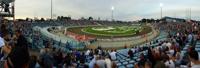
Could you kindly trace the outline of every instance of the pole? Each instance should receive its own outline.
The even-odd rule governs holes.
[[[53,5],[52,7],[53,3],[52,5],[52,0],[51,1],[51,21],[52,19],[52,11]]]
[[[112,8],[111,16],[112,22],[114,20],[113,17],[113,12],[114,12]]]
[[[14,0],[12,8],[13,20],[13,24],[15,24],[15,2]]]
[[[190,10],[190,21],[192,19],[191,16],[191,7]]]
[[[162,6],[161,8],[161,20],[162,18]]]
[[[115,9],[113,5],[111,8],[111,18],[113,22],[114,20],[114,9]]]

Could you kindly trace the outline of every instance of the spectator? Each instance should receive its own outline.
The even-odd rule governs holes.
[[[130,49],[128,52],[129,57],[132,59],[133,59],[133,51]]]
[[[3,46],[5,46],[4,40],[1,36],[0,39],[0,61],[3,56],[3,48],[2,50]]]
[[[94,57],[90,62],[89,64],[89,68],[94,68],[95,66],[95,64],[97,56],[95,54]]]
[[[10,61],[8,65],[11,67],[18,68],[25,68],[29,65],[27,64],[29,61],[29,55],[28,46],[26,38],[22,35],[21,31],[17,30],[16,33],[17,38],[17,42],[13,48],[12,49],[8,56],[8,59],[6,60]]]
[[[29,68],[36,68],[37,60],[37,56],[34,55],[30,57]]]
[[[106,63],[103,57],[101,56],[97,56],[96,63],[96,65],[100,68],[106,68]]]
[[[117,51],[116,53],[113,49],[111,53],[110,54],[110,56],[112,61],[116,60],[116,55]]]
[[[200,63],[198,55],[198,52],[194,50],[193,50],[189,52],[189,58],[191,62],[191,68],[200,68]]]
[[[112,62],[108,56],[105,57],[106,68],[112,68]]]
[[[47,49],[46,47],[40,56],[40,61],[41,67],[48,68],[52,68],[53,66],[53,57],[50,55],[48,47]]]
[[[72,54],[71,53],[67,53],[67,54],[64,59],[66,60],[64,60],[65,66],[66,68],[70,67],[72,64]]]
[[[175,68],[175,66],[174,62],[170,59],[168,55],[165,54],[164,59],[164,63],[167,68]]]

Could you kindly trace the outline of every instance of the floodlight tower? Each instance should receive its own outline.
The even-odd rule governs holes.
[[[52,21],[53,11],[53,5],[52,0],[51,1],[51,19]]]
[[[163,10],[162,11],[163,8],[163,3],[160,3],[160,16],[162,20],[162,16]]]
[[[14,12],[15,8],[15,0],[0,0],[0,20],[2,20],[6,17],[13,18],[13,21],[15,21],[15,10]]]
[[[111,20],[114,21],[114,9],[115,9],[113,5],[111,8]]]

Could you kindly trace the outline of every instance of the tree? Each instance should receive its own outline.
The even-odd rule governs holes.
[[[40,21],[45,21],[45,19],[43,18],[41,18]]]
[[[58,15],[57,20],[61,20],[61,17],[59,16]]]
[[[69,17],[66,17],[66,20],[71,20],[71,17],[67,16]]]
[[[143,18],[141,21],[142,23],[146,23],[147,19]]]
[[[83,17],[81,17],[80,20],[87,20]]]
[[[89,20],[93,20],[93,17],[90,16],[88,19]]]
[[[64,17],[62,15],[60,19],[63,19]]]
[[[27,21],[30,19],[27,17],[26,20]]]
[[[151,19],[151,23],[154,23],[155,21],[152,17]]]

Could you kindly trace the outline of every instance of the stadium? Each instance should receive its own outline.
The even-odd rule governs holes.
[[[43,33],[48,37],[53,38],[56,36],[70,38],[74,40],[74,41],[83,42],[88,45],[85,47],[94,49],[97,48],[99,46],[106,49],[111,48],[122,48],[126,45],[127,47],[131,47],[132,45],[136,45],[140,44],[149,40],[151,40],[158,36],[159,32],[151,27],[152,26],[147,25],[133,24],[130,25],[132,26],[124,25],[117,25],[113,26],[107,25],[101,25],[97,24],[99,25],[83,26],[69,26],[71,27],[63,26],[54,26],[42,28],[38,27],[39,26],[35,27],[34,26],[35,30],[41,29],[45,31],[41,31],[41,33]],[[142,37],[143,39],[136,43],[137,42],[133,43],[129,41],[134,40],[141,39]],[[64,39],[56,39],[59,41],[65,41],[64,43],[68,42]],[[50,34],[54,36],[47,35]],[[123,42],[128,42],[126,43],[121,43]],[[117,42],[114,44],[112,43]],[[104,43],[107,42],[107,44]],[[117,44],[119,45],[116,45]]]
[[[197,8],[193,8],[194,16],[193,16],[191,8],[184,10],[186,9],[178,6],[183,4],[173,0],[163,1],[167,5],[163,7],[163,3],[155,1],[150,2],[145,0],[137,1],[134,0],[130,1],[126,0],[122,1],[101,1],[97,0],[91,1],[85,0],[85,2],[80,0],[75,1],[55,0],[57,1],[51,0],[51,5],[47,5],[47,2],[42,0],[41,1],[31,0],[26,1],[12,0],[0,0],[0,68],[200,68],[200,23]],[[199,1],[189,1],[183,0],[184,2],[191,3],[188,7],[196,7],[198,2]],[[110,12],[107,7],[111,5]],[[175,11],[176,15],[170,15]],[[159,7],[156,7],[155,4],[159,4]],[[134,4],[133,8],[129,6]],[[185,18],[183,13],[186,13]],[[167,4],[173,5],[171,7]],[[51,7],[48,10],[47,7]]]

